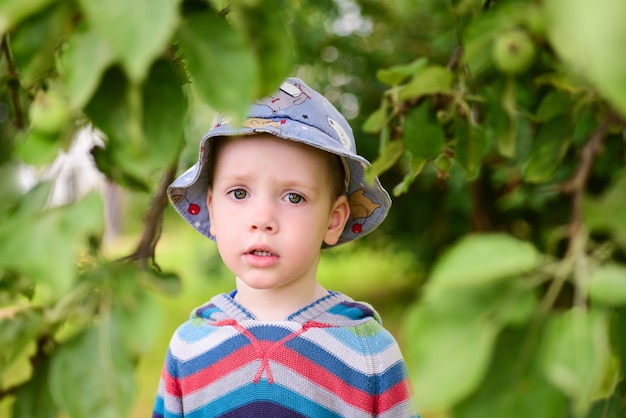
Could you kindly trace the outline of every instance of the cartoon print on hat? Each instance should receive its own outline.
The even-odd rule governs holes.
[[[346,132],[341,126],[341,125],[329,116],[328,118],[328,122],[331,127],[335,130],[339,137],[342,143],[348,150],[352,150],[350,140],[350,138]]]
[[[363,219],[363,222],[377,209],[382,205],[374,202],[364,194],[366,192],[362,189],[359,189],[349,195],[348,200],[350,208],[350,216],[355,222],[352,226],[352,232],[359,235],[362,231],[363,223],[358,223],[359,219]]]
[[[198,161],[168,187],[168,195],[177,212],[191,225],[202,234],[214,240],[216,238],[210,234],[210,222],[206,202],[210,172],[209,168],[211,147],[211,139],[217,137],[251,135],[258,133],[268,133],[277,137],[302,143],[341,156],[347,173],[347,195],[351,213],[345,228],[336,245],[356,239],[367,234],[376,228],[385,219],[391,204],[391,199],[376,177],[371,184],[365,180],[364,172],[371,164],[364,158],[356,153],[356,147],[351,127],[338,110],[324,97],[297,78],[288,78],[275,93],[252,104],[245,120],[237,125],[229,118],[220,115],[207,134],[201,140]]]
[[[277,93],[257,102],[257,104],[269,106],[272,111],[275,114],[292,106],[300,104],[308,99],[312,98],[306,87],[302,84],[286,80],[281,86]]]

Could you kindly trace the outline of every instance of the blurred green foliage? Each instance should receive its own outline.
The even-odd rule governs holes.
[[[217,110],[240,116],[246,103],[274,89],[286,75],[298,75],[324,94],[352,121],[361,153],[374,162],[369,175],[378,175],[394,196],[394,207],[381,229],[350,248],[328,251],[319,270],[323,284],[372,301],[392,318],[391,328],[400,336],[412,375],[417,403],[426,416],[479,417],[483,416],[620,417],[626,409],[626,338],[626,183],[625,156],[626,68],[623,0],[450,0],[444,1],[308,0],[112,0],[105,2],[86,0],[0,0],[0,175],[0,340],[0,396],[15,417],[117,417],[130,415],[136,398],[157,387],[133,378],[160,331],[159,311],[174,308],[167,297],[180,292],[182,283],[166,255],[154,257],[164,208],[163,185],[195,159],[197,143]],[[24,185],[26,167],[43,170],[72,145],[76,134],[93,125],[104,144],[91,150],[100,173],[130,193],[132,218],[145,216],[143,229],[130,225],[138,246],[115,256],[103,247],[104,218],[102,196],[92,193],[55,204],[52,181],[43,174]],[[185,251],[199,273],[223,278],[214,253]],[[184,280],[183,295],[198,294],[197,283]],[[215,281],[210,291],[229,287],[228,281]],[[349,277],[334,287],[333,275]]]

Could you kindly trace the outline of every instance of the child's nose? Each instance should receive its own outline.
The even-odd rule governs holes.
[[[276,217],[276,206],[268,199],[266,200],[259,200],[255,206],[255,212],[252,217],[252,220],[249,228],[254,231],[258,230],[262,231],[275,233],[278,229],[278,225]]]

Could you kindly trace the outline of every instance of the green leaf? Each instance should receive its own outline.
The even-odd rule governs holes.
[[[152,344],[158,333],[163,315],[159,306],[151,295],[145,292],[138,293],[132,304],[115,304],[112,311],[112,319],[119,327],[121,335],[121,339],[129,353],[138,356],[145,354]]]
[[[517,326],[527,323],[531,319],[537,304],[537,298],[533,289],[529,287],[523,277],[515,277],[505,281],[487,283],[479,286],[450,288],[443,292],[432,292],[427,288],[421,301],[442,312],[451,313],[467,321],[478,320],[485,317],[489,318],[493,325],[499,328],[510,325]]]
[[[233,15],[240,19],[241,26],[245,33],[249,44],[254,50],[258,64],[259,74],[257,80],[260,84],[255,92],[255,97],[264,97],[276,91],[292,70],[295,58],[295,51],[291,36],[280,7],[275,0],[257,2],[250,7],[239,7],[235,4]]]
[[[388,143],[387,147],[383,151],[366,171],[366,180],[371,182],[394,165],[404,154],[406,150],[405,145],[402,141],[395,140]]]
[[[542,364],[542,369],[549,381],[557,387],[572,400],[574,417],[584,417],[592,402],[594,395],[599,388],[606,373],[610,354],[608,342],[608,324],[604,313],[596,310],[587,311],[579,308],[552,317],[545,331]]]
[[[405,354],[415,393],[419,394],[420,408],[424,410],[442,410],[453,405],[471,393],[480,383],[487,369],[498,329],[490,322],[442,312],[428,305],[420,305],[408,313],[405,334],[411,343],[406,345]]]
[[[25,86],[32,86],[44,73],[53,69],[55,64],[55,52],[62,42],[73,12],[66,2],[45,9],[31,16],[22,22],[11,35],[11,51],[15,64],[19,69],[21,83]]]
[[[143,126],[146,142],[139,151],[145,158],[144,164],[147,170],[158,170],[171,165],[177,158],[183,142],[183,130],[187,107],[187,102],[182,89],[182,82],[168,61],[160,60],[155,63],[143,88]],[[163,103],[167,103],[167,112],[163,111]]]
[[[468,65],[470,73],[476,76],[489,68],[492,60],[491,54],[493,42],[501,32],[516,27],[522,23],[528,15],[529,9],[533,6],[520,2],[498,4],[498,7],[492,7],[481,13],[471,21],[468,27],[463,33],[462,39],[463,51],[463,61]]]
[[[615,395],[597,400],[594,402],[589,413],[586,418],[623,418],[624,414],[624,406],[622,398],[619,394],[615,394]]]
[[[11,213],[11,216],[15,218],[35,218],[45,207],[48,201],[53,184],[51,181],[44,181],[38,183],[24,194],[19,201],[15,208]]]
[[[609,263],[595,269],[590,275],[587,280],[587,284],[589,295],[592,301],[610,305],[622,305],[626,304],[626,267],[616,263]]]
[[[375,111],[370,115],[364,123],[362,128],[363,132],[370,133],[378,133],[386,125],[387,121],[387,107],[383,104]]]
[[[549,120],[540,127],[533,144],[530,158],[527,162],[524,171],[524,180],[531,183],[538,183],[545,182],[551,179],[554,173],[561,163],[569,146],[573,128],[570,118],[566,116],[559,116]]]
[[[427,66],[428,59],[424,57],[421,57],[408,64],[393,66],[387,69],[381,69],[377,71],[376,76],[379,81],[389,86],[394,87],[399,85],[409,78],[415,76]]]
[[[180,277],[174,273],[161,272],[151,269],[149,272],[149,278],[151,283],[158,289],[164,293],[170,296],[174,296],[180,293],[182,289],[182,283]]]
[[[59,414],[57,409],[53,401],[48,384],[50,357],[38,358],[37,367],[33,369],[33,374],[29,381],[23,386],[20,386],[15,395],[15,402],[13,406],[13,418],[57,418]]]
[[[55,0],[30,0],[25,2],[24,0],[3,0],[0,4],[0,35],[4,36],[4,34],[30,15],[32,15],[43,9]]]
[[[452,415],[456,418],[500,417],[515,418],[541,417],[546,418],[563,418],[566,414],[566,398],[543,378],[538,367],[536,352],[529,343],[529,330],[525,328],[520,330],[508,330],[502,333],[496,346],[494,358],[480,388],[466,399],[454,407]]]
[[[415,157],[429,159],[435,158],[442,150],[446,140],[443,128],[439,123],[434,113],[431,109],[428,101],[425,101],[417,107],[411,109],[407,114],[403,126],[403,139],[407,148]]]
[[[6,373],[17,362],[26,358],[31,352],[28,347],[34,344],[39,336],[45,329],[46,325],[42,313],[34,310],[19,310],[15,308],[15,314],[9,316],[8,312],[11,308],[7,307],[3,309],[4,317],[0,322],[0,340],[2,341],[3,347],[0,353],[0,381],[3,381]]]
[[[0,203],[0,214],[3,214],[11,208],[15,206],[24,193],[20,184],[20,180],[22,177],[21,171],[24,167],[15,160],[14,162],[6,162],[0,165],[0,178],[4,179],[4,181],[0,182],[0,196],[4,196]]]
[[[43,299],[54,299],[68,291],[75,279],[78,255],[90,235],[102,233],[104,215],[101,198],[98,194],[93,193],[88,195],[79,202],[71,205],[49,209],[33,215],[30,209],[16,211],[11,221],[0,225],[0,268],[19,271],[37,283],[45,286],[46,290],[41,292]],[[43,300],[45,304],[51,300]]]
[[[556,90],[552,90],[544,96],[539,105],[536,114],[538,119],[545,122],[557,116],[566,115],[570,113],[573,107],[572,101],[569,95],[564,92]]]
[[[99,168],[111,179],[124,185],[142,189],[148,187],[145,179],[149,179],[164,167],[170,165],[177,157],[182,146],[184,121],[187,109],[187,101],[182,89],[182,81],[168,61],[158,59],[152,67],[147,79],[138,93],[140,112],[133,112],[133,88],[116,66],[106,72],[98,89],[85,109],[94,124],[106,134],[109,143],[105,149],[96,149],[93,153]],[[167,103],[167,111],[164,112],[163,103]]]
[[[456,118],[454,124],[457,137],[457,143],[455,148],[456,152],[456,159],[466,172],[468,179],[475,179],[479,174],[483,159],[489,150],[489,144],[483,130],[469,123],[464,119]]]
[[[89,25],[105,39],[113,52],[121,62],[129,78],[135,82],[139,82],[143,80],[154,59],[165,50],[171,37],[175,31],[177,23],[177,1],[171,0],[80,0],[81,7],[84,12]]]
[[[117,67],[111,67],[105,74],[97,90],[85,108],[85,111],[95,126],[106,135],[107,143],[104,149],[96,147],[91,152],[100,171],[104,173],[109,179],[122,185],[141,190],[149,190],[149,186],[144,179],[152,176],[150,161],[145,158],[146,138],[141,128],[138,133],[133,127],[141,126],[142,121],[137,119],[141,117],[141,112],[134,112],[128,98],[133,87],[129,83],[122,71]]]
[[[622,360],[621,367],[623,371],[625,367],[624,359],[626,359],[626,336],[623,330],[626,329],[626,308],[623,307],[614,309],[609,318],[609,336],[611,344],[611,348],[615,356]],[[626,381],[622,381],[623,393],[626,393]]]
[[[504,156],[512,159],[516,154],[519,112],[517,108],[516,93],[516,82],[514,77],[508,77],[500,99],[502,108],[509,120],[508,129],[497,137],[497,144],[499,153]]]
[[[248,47],[242,34],[234,30],[225,19],[213,14],[196,14],[183,21],[178,32],[182,50],[192,79],[192,83],[199,94],[213,109],[240,117],[246,113],[256,92],[258,68],[254,54]]]
[[[416,177],[420,174],[427,162],[427,160],[422,158],[417,158],[413,157],[415,158],[411,158],[408,169],[401,183],[397,184],[393,190],[393,196],[399,196],[408,192],[409,188],[414,181]]]
[[[626,40],[626,27],[623,23],[623,18],[626,14],[626,2],[619,0],[599,0],[592,2],[584,0],[553,0],[545,4],[549,21],[548,28],[548,36],[558,55],[578,73],[590,80],[600,93],[611,102],[622,114],[626,116],[626,56],[622,53]]]
[[[113,53],[105,40],[92,30],[78,28],[74,31],[62,53],[63,70],[62,75],[71,106],[76,109],[83,108],[96,91],[106,69],[115,59]]]
[[[515,280],[490,286],[494,296],[494,300],[490,303],[486,302],[483,306],[484,312],[489,312],[490,317],[499,324],[503,326],[509,325],[518,326],[527,323],[533,316],[538,305],[536,295],[522,277]]]
[[[598,125],[598,123],[595,109],[591,104],[586,106],[582,106],[575,112],[573,112],[573,117],[576,122],[572,140],[573,145],[583,146],[589,139]]]
[[[474,391],[481,383],[490,358],[495,337],[501,328],[510,325],[517,326],[529,322],[536,308],[537,302],[533,290],[520,278],[506,282],[499,282],[479,286],[460,288],[450,288],[444,293],[435,294],[427,291],[422,300],[408,315],[404,333],[411,341],[405,353],[415,386],[415,393],[421,393],[424,398],[420,399],[420,405],[427,410],[437,410],[452,406]]]
[[[447,69],[440,66],[433,65],[425,68],[419,72],[405,85],[401,87],[398,93],[398,99],[405,100],[414,99],[425,95],[445,93],[450,93],[452,82],[452,73]]]
[[[16,146],[16,154],[23,163],[39,167],[50,164],[54,161],[63,145],[62,141],[59,141],[59,135],[54,134],[50,135],[33,130],[29,130],[26,134]]]
[[[49,382],[49,386],[55,403],[72,418],[114,418],[127,416],[130,408],[134,389],[132,361],[126,349],[118,329],[106,314],[98,326],[86,330],[59,347],[52,359]],[[73,381],[77,384],[67,384]]]
[[[477,286],[504,280],[527,273],[538,266],[541,260],[540,255],[532,245],[509,235],[495,234],[471,234],[464,237],[445,252],[437,261],[433,269],[427,288],[428,292],[437,294],[450,289]]]
[[[118,67],[113,67],[106,71],[100,84],[97,90],[85,108],[86,113],[97,128],[104,132],[110,141],[117,142],[123,144],[128,141],[129,133],[130,118],[131,111],[127,103],[126,97],[129,84],[127,79]]]
[[[619,244],[626,249],[626,217],[622,215],[626,212],[626,195],[623,190],[626,190],[626,170],[622,170],[614,174],[612,183],[602,196],[595,199],[587,196],[583,202],[583,218],[588,227],[592,230],[606,232],[612,235]]]
[[[491,143],[499,145],[503,137],[511,141],[510,136],[515,134],[517,129],[517,118],[512,119],[502,106],[502,98],[508,85],[505,80],[499,79],[485,88],[484,94],[486,99],[485,108],[485,113],[484,130],[486,139]]]

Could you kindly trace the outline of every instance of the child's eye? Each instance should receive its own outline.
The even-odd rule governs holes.
[[[247,196],[247,191],[243,189],[236,189],[229,192],[234,198],[238,200],[245,199]]]
[[[291,192],[293,193],[288,193],[287,198],[288,201],[293,204],[297,204],[303,202],[304,200],[303,196],[302,196],[299,194],[295,193]]]

